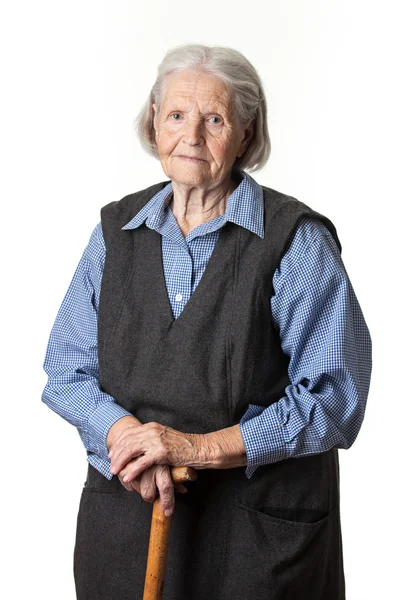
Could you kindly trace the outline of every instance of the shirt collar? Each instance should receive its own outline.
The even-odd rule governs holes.
[[[222,225],[227,221],[231,221],[251,231],[264,239],[264,206],[263,189],[252,177],[243,171],[239,171],[242,179],[239,185],[229,197],[227,201],[226,209]],[[172,182],[169,182],[166,186],[150,199],[142,208],[121,230],[128,230],[135,229],[145,222],[148,227],[158,231],[165,219],[165,212],[172,195]]]

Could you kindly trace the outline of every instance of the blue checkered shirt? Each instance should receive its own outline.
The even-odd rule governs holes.
[[[333,447],[348,448],[353,444],[363,421],[370,382],[371,366],[371,338],[362,313],[336,244],[327,228],[319,221],[302,217],[291,243],[273,277],[275,294],[270,300],[270,318],[280,333],[282,350],[290,357],[288,372],[291,384],[286,387],[284,396],[268,408],[250,403],[239,424],[247,455],[246,477],[250,478],[258,466],[289,458],[324,452]],[[105,258],[105,246],[100,222],[94,229],[77,267],[51,330],[43,366],[48,378],[41,400],[77,429],[87,452],[87,460],[108,479],[112,478],[106,438],[110,427],[121,417],[131,414],[100,389],[97,349],[97,321],[101,284]],[[242,172],[243,180],[228,199],[225,214],[196,227],[184,237],[168,204],[172,196],[171,182],[154,196],[123,229],[134,229],[144,223],[162,235],[162,255],[167,289],[174,316],[178,317],[198,285],[224,224],[229,220],[264,238],[263,207],[263,189],[249,174]]]

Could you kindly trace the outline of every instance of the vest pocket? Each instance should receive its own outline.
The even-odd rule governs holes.
[[[278,507],[262,506],[254,508],[242,503],[235,495],[235,506],[246,511],[257,517],[278,525],[284,525],[296,527],[303,527],[306,529],[312,529],[317,527],[327,521],[332,513],[334,509],[327,511],[311,508],[290,508]]]

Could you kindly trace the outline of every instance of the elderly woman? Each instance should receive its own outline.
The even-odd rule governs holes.
[[[104,206],[52,328],[44,366],[49,378],[41,399],[77,428],[87,451],[88,469],[79,507],[74,558],[75,584],[79,600],[142,599],[153,501],[159,492],[167,516],[173,514],[163,600],[344,600],[345,592],[340,522],[338,449],[352,446],[364,417],[371,372],[371,339],[341,257],[339,240],[333,222],[302,202],[257,183],[247,172],[263,167],[270,153],[265,94],[257,71],[241,53],[228,48],[190,45],[169,50],[159,68],[158,76],[137,124],[143,146],[159,160],[168,179]],[[171,482],[170,465],[198,468],[198,480],[187,487]]]

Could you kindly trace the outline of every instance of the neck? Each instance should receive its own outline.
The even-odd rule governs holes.
[[[180,225],[188,229],[215,218],[224,214],[226,210],[226,206],[228,198],[238,186],[240,181],[236,176],[229,176],[227,179],[212,187],[194,187],[172,181],[173,196],[169,204],[174,215]]]

